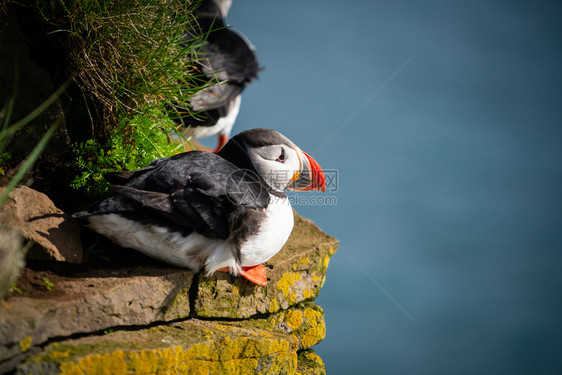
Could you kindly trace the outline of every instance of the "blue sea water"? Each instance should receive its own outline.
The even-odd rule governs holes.
[[[331,260],[327,280],[316,302],[326,310],[327,338],[314,349],[324,360],[329,374],[352,373],[403,374],[562,374],[562,1],[447,1],[235,0],[227,21],[253,41],[263,72],[244,92],[241,111],[233,132],[261,126],[280,130],[337,178],[324,195],[336,199],[328,202],[302,201],[294,208],[341,241],[339,252]]]

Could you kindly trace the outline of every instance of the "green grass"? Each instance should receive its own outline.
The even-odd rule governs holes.
[[[50,34],[66,34],[70,65],[74,79],[84,93],[92,99],[104,123],[102,128],[106,129],[119,123],[120,118],[127,113],[139,113],[150,107],[165,108],[175,105],[187,106],[188,101],[194,93],[211,84],[197,68],[195,63],[198,52],[204,41],[204,35],[183,40],[186,30],[197,30],[197,22],[192,13],[198,1],[160,0],[54,0],[47,2],[40,0],[35,5],[45,20],[52,25]]]
[[[184,151],[183,146],[170,142],[169,134],[177,131],[177,125],[170,119],[175,106],[189,108],[188,103],[192,95],[204,88],[218,82],[209,82],[206,76],[197,70],[197,57],[205,39],[204,35],[185,39],[186,32],[197,36],[197,21],[192,14],[199,1],[157,0],[53,0],[49,2],[36,1],[34,6],[51,27],[50,34],[65,39],[70,71],[76,84],[94,106],[88,109],[94,119],[94,130],[90,140],[74,142],[72,149],[72,165],[75,175],[71,180],[71,187],[85,193],[87,199],[101,198],[108,190],[108,185],[103,178],[104,173],[123,169],[134,170],[148,165],[152,160]]]

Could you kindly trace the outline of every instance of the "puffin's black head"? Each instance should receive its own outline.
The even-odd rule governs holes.
[[[242,169],[248,169],[256,172],[274,191],[282,191],[286,189],[301,191],[308,190],[325,191],[325,177],[321,168],[315,160],[307,154],[299,149],[295,144],[279,132],[269,129],[260,128],[244,131],[230,139],[218,154]]]

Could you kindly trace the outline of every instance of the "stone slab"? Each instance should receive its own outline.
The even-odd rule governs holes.
[[[188,317],[190,312],[189,294],[193,273],[182,269],[166,268],[130,267],[117,269],[90,269],[83,272],[67,272],[39,271],[26,268],[19,280],[26,280],[17,284],[21,295],[13,294],[0,305],[0,363],[14,356],[24,353],[35,346],[57,337],[65,337],[81,333],[96,333],[111,327],[121,326],[148,325],[158,321],[170,321]]]
[[[314,310],[313,324],[324,324],[321,309],[311,303],[304,306],[273,315],[264,319],[254,319],[242,321],[207,321],[192,319],[144,329],[109,332],[103,335],[91,336],[49,344],[39,353],[30,357],[18,367],[17,374],[124,374],[137,373],[148,374],[173,373],[206,374],[243,374],[250,373],[273,374],[294,374],[299,367],[311,374],[320,372],[311,372],[313,368],[322,368],[320,359],[309,351],[301,358],[303,365],[299,366],[299,355],[303,340],[300,334],[306,332],[299,327],[303,324],[310,324],[306,320],[288,323],[288,333],[283,327],[289,315],[305,316]]]

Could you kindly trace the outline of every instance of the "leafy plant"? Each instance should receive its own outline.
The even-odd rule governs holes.
[[[102,143],[93,139],[74,144],[73,151],[74,156],[72,165],[77,171],[75,179],[70,183],[74,189],[81,190],[90,198],[100,198],[109,190],[109,185],[103,177],[105,173],[114,171],[127,170],[135,170],[146,166],[155,159],[173,155],[177,153],[185,151],[183,144],[170,141],[170,134],[174,134],[181,139],[181,135],[177,132],[175,123],[168,118],[164,113],[154,109],[150,109],[145,113],[132,116],[132,120],[122,119],[120,125],[109,133],[106,142]]]

